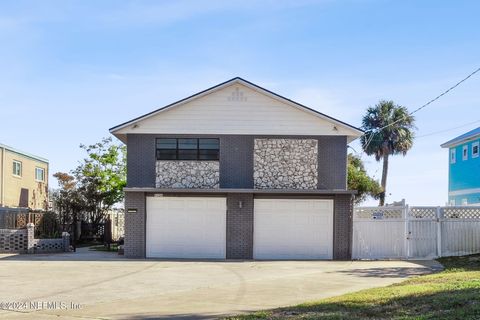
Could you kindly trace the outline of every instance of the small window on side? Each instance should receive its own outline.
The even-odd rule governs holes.
[[[35,167],[35,180],[40,182],[44,182],[45,180],[45,170],[42,168]]]
[[[479,155],[479,142],[477,141],[472,144],[472,158],[477,158]]]
[[[456,148],[452,148],[450,151],[450,163],[452,164],[456,163]]]
[[[13,175],[21,177],[22,175],[22,163],[19,161],[14,160],[13,163]]]
[[[466,146],[463,146],[462,156],[462,160],[468,160],[468,145],[464,145]]]

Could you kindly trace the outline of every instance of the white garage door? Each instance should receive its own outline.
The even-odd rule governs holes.
[[[226,199],[210,197],[147,197],[146,210],[147,214],[146,227],[146,256],[161,258],[201,258],[224,259],[226,255]]]
[[[254,206],[254,259],[332,259],[333,253],[333,200],[291,199],[255,199]]]

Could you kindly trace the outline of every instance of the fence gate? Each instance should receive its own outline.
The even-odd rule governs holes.
[[[408,246],[406,258],[419,259],[431,259],[439,256],[437,238],[438,227],[437,218],[437,208],[431,207],[413,207],[409,209],[407,208],[407,242]]]
[[[406,256],[405,218],[406,211],[404,207],[386,207],[384,208],[372,207],[355,208],[353,223],[353,259],[386,259],[384,258],[398,259],[402,258]]]
[[[471,254],[480,252],[480,207],[413,207],[359,207],[354,209],[353,228],[353,259],[430,259],[443,256],[449,256]]]

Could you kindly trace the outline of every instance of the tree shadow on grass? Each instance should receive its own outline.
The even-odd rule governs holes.
[[[434,269],[422,267],[417,268],[409,267],[380,267],[376,268],[361,268],[357,269],[341,270],[335,271],[336,274],[341,273],[354,276],[366,277],[381,278],[405,278],[414,276],[418,276],[433,273]]]
[[[324,302],[308,304],[295,307],[274,310],[271,319],[286,318],[328,319],[418,319],[430,320],[437,319],[460,319],[464,320],[469,319],[480,319],[480,286],[476,288],[470,288],[450,290],[446,290],[431,294],[426,294],[422,295],[416,294],[395,298],[385,299],[385,302],[372,301],[370,300],[360,301],[346,298],[340,302]]]

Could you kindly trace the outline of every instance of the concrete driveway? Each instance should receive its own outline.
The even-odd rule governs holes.
[[[322,261],[235,261],[221,262],[141,260],[128,260],[111,253],[93,252],[85,248],[75,253],[51,255],[0,255],[0,302],[5,310],[0,311],[0,318],[11,319],[90,319],[185,319],[189,318],[208,319],[223,315],[296,304],[368,288],[387,285],[401,281],[406,277],[428,273],[440,267],[433,261],[414,262],[396,261],[366,261],[344,262]]]

